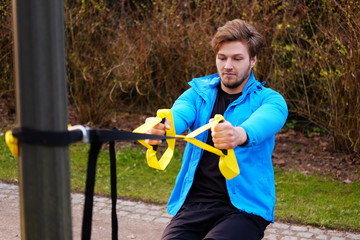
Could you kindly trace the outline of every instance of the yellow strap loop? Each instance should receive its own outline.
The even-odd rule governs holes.
[[[220,122],[225,120],[223,116],[219,114],[215,115],[214,121],[211,122],[197,129],[185,136],[181,135],[176,135],[171,110],[167,109],[160,109],[157,113],[157,117],[151,121],[144,124],[135,129],[133,132],[140,133],[145,133],[157,124],[161,122],[163,118],[168,118],[171,122],[170,130],[166,130],[166,135],[187,141],[207,151],[214,153],[220,157],[219,162],[219,168],[224,177],[229,180],[237,176],[240,172],[237,162],[235,154],[233,149],[228,149],[226,155],[220,150],[194,138],[198,135],[216,125]],[[146,155],[147,161],[149,166],[156,169],[160,170],[164,170],[169,163],[173,155],[175,146],[175,139],[167,139],[168,148],[167,149],[159,161],[157,160],[156,151],[153,146],[147,143],[143,140],[138,140],[141,144],[148,148]]]
[[[141,144],[148,148],[146,153],[146,157],[148,165],[153,168],[160,170],[164,170],[169,163],[173,155],[175,147],[175,139],[166,139],[168,147],[164,153],[160,160],[158,160],[156,154],[156,150],[154,150],[153,146],[147,143],[143,140],[138,140]],[[166,135],[169,136],[175,137],[175,130],[172,115],[170,109],[161,109],[157,111],[157,117],[151,121],[144,124],[140,126],[133,131],[135,133],[145,133],[153,127],[159,123],[165,118],[170,119],[171,123],[170,129],[166,130]]]
[[[235,177],[239,174],[240,174],[240,170],[237,162],[235,154],[233,149],[228,149],[227,151],[227,155],[226,155],[220,150],[200,141],[194,138],[194,137],[216,125],[222,121],[225,121],[224,117],[220,114],[216,114],[213,121],[195,130],[189,134],[185,137],[185,140],[205,150],[213,153],[219,156],[220,157],[219,162],[219,168],[224,177],[229,180]]]
[[[5,141],[12,154],[16,157],[18,157],[18,139],[16,138],[12,135],[12,131],[10,130],[5,133]]]

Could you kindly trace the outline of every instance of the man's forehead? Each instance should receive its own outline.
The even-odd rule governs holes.
[[[245,56],[249,54],[246,53],[233,53],[235,52],[227,53],[225,52],[223,53],[219,51],[217,55],[230,56]]]
[[[244,55],[249,55],[248,46],[244,43],[240,41],[234,41],[230,42],[225,42],[221,44],[217,53],[217,55]]]

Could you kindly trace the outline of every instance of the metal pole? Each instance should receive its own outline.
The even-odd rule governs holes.
[[[16,88],[17,100],[17,120],[21,127],[29,127],[41,130],[64,131],[67,126],[67,96],[65,62],[64,9],[63,0],[13,0],[15,53]],[[20,143],[19,166],[21,231],[22,239],[32,240],[53,239],[72,239],[71,207],[70,194],[70,172],[68,147],[49,147]]]

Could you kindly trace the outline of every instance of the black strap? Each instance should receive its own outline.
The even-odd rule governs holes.
[[[92,218],[94,192],[96,172],[96,165],[98,157],[102,144],[101,142],[93,142],[90,147],[88,163],[87,175],[85,193],[85,200],[83,216],[82,233],[82,240],[91,240]],[[111,184],[111,195],[112,209],[111,213],[112,229],[112,240],[118,240],[118,223],[116,211],[117,195],[116,163],[115,147],[114,140],[109,143],[110,166]]]
[[[19,139],[19,141],[31,144],[35,144],[51,146],[65,146],[76,142],[81,140],[83,135],[81,131],[44,131],[38,130],[31,128],[25,127],[16,128],[12,129],[12,135]]]
[[[51,146],[65,146],[79,141],[83,138],[83,134],[80,130],[68,131],[46,131],[25,127],[19,127],[12,130],[13,135],[21,142],[32,144]],[[118,130],[117,129],[109,130],[90,129],[88,130],[90,138],[89,137],[89,142],[99,142],[122,141],[130,141],[150,139],[173,139],[177,137],[172,137],[157,135],[141,133],[135,133],[130,131]]]
[[[111,187],[112,213],[112,240],[118,240],[118,222],[116,212],[117,193],[116,178],[116,159],[114,141],[130,141],[150,139],[159,139],[163,140],[176,138],[177,137],[172,137],[148,134],[136,133],[116,129],[108,130],[89,129],[91,130],[86,130],[89,135],[89,141],[91,144],[88,159],[87,175],[85,191],[85,197],[82,228],[82,240],[90,240],[91,238],[93,203],[96,171],[97,159],[103,142],[109,142],[110,163]],[[29,144],[33,144],[51,146],[65,146],[83,139],[83,133],[81,130],[65,131],[44,131],[26,127],[22,127],[20,128],[14,128],[12,131],[14,136],[19,139],[20,142],[24,142]],[[158,146],[154,146],[155,149]]]
[[[154,145],[152,146],[154,151],[157,151],[157,149],[159,145]],[[161,123],[165,123],[165,118],[163,118],[161,122]],[[163,141],[165,141],[164,138]],[[164,134],[164,136],[165,136],[165,135]]]
[[[110,165],[111,185],[111,191],[112,211],[112,217],[111,215],[112,223],[112,240],[118,240],[118,223],[116,211],[117,195],[117,188],[116,169],[116,160],[115,149],[115,145],[113,141],[112,140],[109,144]]]
[[[101,142],[93,142],[91,145],[89,153],[86,184],[85,191],[85,200],[83,213],[82,234],[82,240],[90,240],[91,236],[92,213],[93,205],[93,199],[95,182],[96,168],[97,160],[102,144]]]
[[[164,136],[155,135],[139,133],[135,133],[128,131],[114,129],[112,130],[101,130],[94,129],[90,130],[90,142],[94,141],[96,138],[96,141],[106,142],[115,141],[128,141],[135,140],[154,139],[165,139]]]

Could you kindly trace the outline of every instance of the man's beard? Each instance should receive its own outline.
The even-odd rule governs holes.
[[[222,81],[223,85],[228,88],[231,89],[235,89],[240,86],[243,82],[249,78],[250,74],[250,69],[251,69],[249,65],[249,68],[247,72],[247,74],[243,75],[242,78],[238,79],[237,80],[233,82],[229,81]]]

